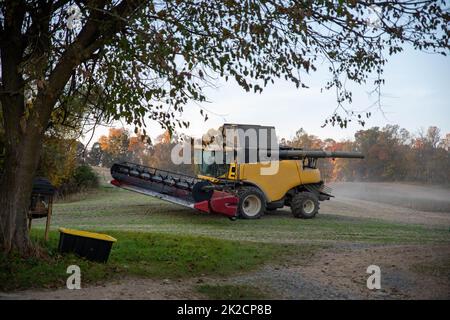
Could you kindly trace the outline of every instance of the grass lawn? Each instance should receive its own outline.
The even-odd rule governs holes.
[[[22,288],[43,287],[63,287],[68,276],[65,271],[69,265],[74,264],[80,266],[83,283],[93,283],[125,276],[134,276],[156,278],[177,278],[201,276],[222,276],[234,274],[248,270],[252,270],[268,262],[279,262],[294,257],[300,260],[308,260],[319,247],[315,245],[300,246],[230,241],[209,238],[151,233],[113,231],[108,233],[119,240],[113,246],[109,261],[105,264],[90,262],[72,255],[62,256],[57,253],[58,233],[53,231],[50,235],[50,241],[46,244],[40,243],[47,248],[49,255],[48,259],[23,259],[0,256],[0,290],[5,291]],[[35,230],[32,237],[36,241],[42,241],[43,234],[41,230]]]

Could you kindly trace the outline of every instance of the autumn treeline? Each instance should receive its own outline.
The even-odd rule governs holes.
[[[300,129],[292,139],[281,139],[280,144],[307,149],[323,149],[333,151],[339,150],[348,151],[361,151],[365,156],[364,160],[350,159],[322,159],[318,161],[324,181],[397,181],[447,184],[450,180],[450,133],[443,137],[437,127],[430,127],[425,131],[413,134],[397,125],[388,125],[382,128],[376,127],[365,130],[361,130],[356,133],[353,140],[337,141],[330,138],[323,140]],[[178,137],[174,134],[171,138],[167,133],[159,136],[153,143],[148,141],[140,134],[132,135],[126,129],[110,129],[108,136],[102,136],[92,147],[87,156],[86,160],[90,165],[109,167],[115,162],[122,161],[128,161],[159,168],[191,174],[195,171],[191,165],[176,165],[172,163],[170,156],[172,148],[178,141]]]
[[[350,151],[360,151],[365,155],[365,159],[361,160],[351,159],[323,159],[318,161],[324,181],[383,181],[390,182],[397,181],[442,184],[448,184],[450,180],[450,133],[443,137],[440,132],[439,128],[432,126],[425,131],[421,131],[417,134],[413,134],[397,125],[388,125],[382,128],[376,127],[358,131],[354,136],[354,140],[347,140],[338,142],[332,139],[323,140],[300,129],[292,140],[282,139],[281,143],[296,147],[301,147],[307,149],[323,149],[333,151],[337,150]]]
[[[101,136],[98,141],[93,144],[89,152],[87,153],[85,161],[92,166],[96,166],[111,167],[113,163],[126,161],[157,168],[188,174],[194,174],[194,168],[190,165],[175,165],[171,160],[171,149],[178,143],[179,139],[176,134],[171,135],[167,132],[158,136],[155,141],[151,141],[146,137],[138,132],[132,135],[129,131],[123,128],[110,128],[108,136]]]

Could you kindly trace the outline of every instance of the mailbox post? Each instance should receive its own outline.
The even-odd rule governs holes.
[[[31,231],[32,219],[47,217],[46,218],[45,241],[48,241],[48,233],[49,231],[52,212],[53,198],[55,193],[55,189],[49,181],[48,179],[43,178],[39,177],[34,179],[33,183],[33,187],[30,206],[28,214],[28,221],[29,219],[28,227]]]

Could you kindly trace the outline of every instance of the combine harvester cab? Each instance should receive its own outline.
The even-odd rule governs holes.
[[[110,181],[113,185],[121,188],[158,198],[173,203],[204,212],[221,214],[233,219],[237,216],[237,205],[239,200],[235,195],[223,191],[215,190],[210,182],[196,177],[127,162],[114,164],[111,168],[111,174],[114,180]]]

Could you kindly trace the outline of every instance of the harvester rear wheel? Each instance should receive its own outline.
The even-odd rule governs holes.
[[[239,216],[245,219],[255,219],[260,218],[263,214],[266,206],[264,194],[256,187],[240,187],[238,190],[239,204],[238,208]]]
[[[319,202],[317,197],[314,193],[308,192],[300,192],[294,196],[291,202],[291,210],[293,215],[297,218],[310,219],[315,217],[318,212],[319,208]]]

